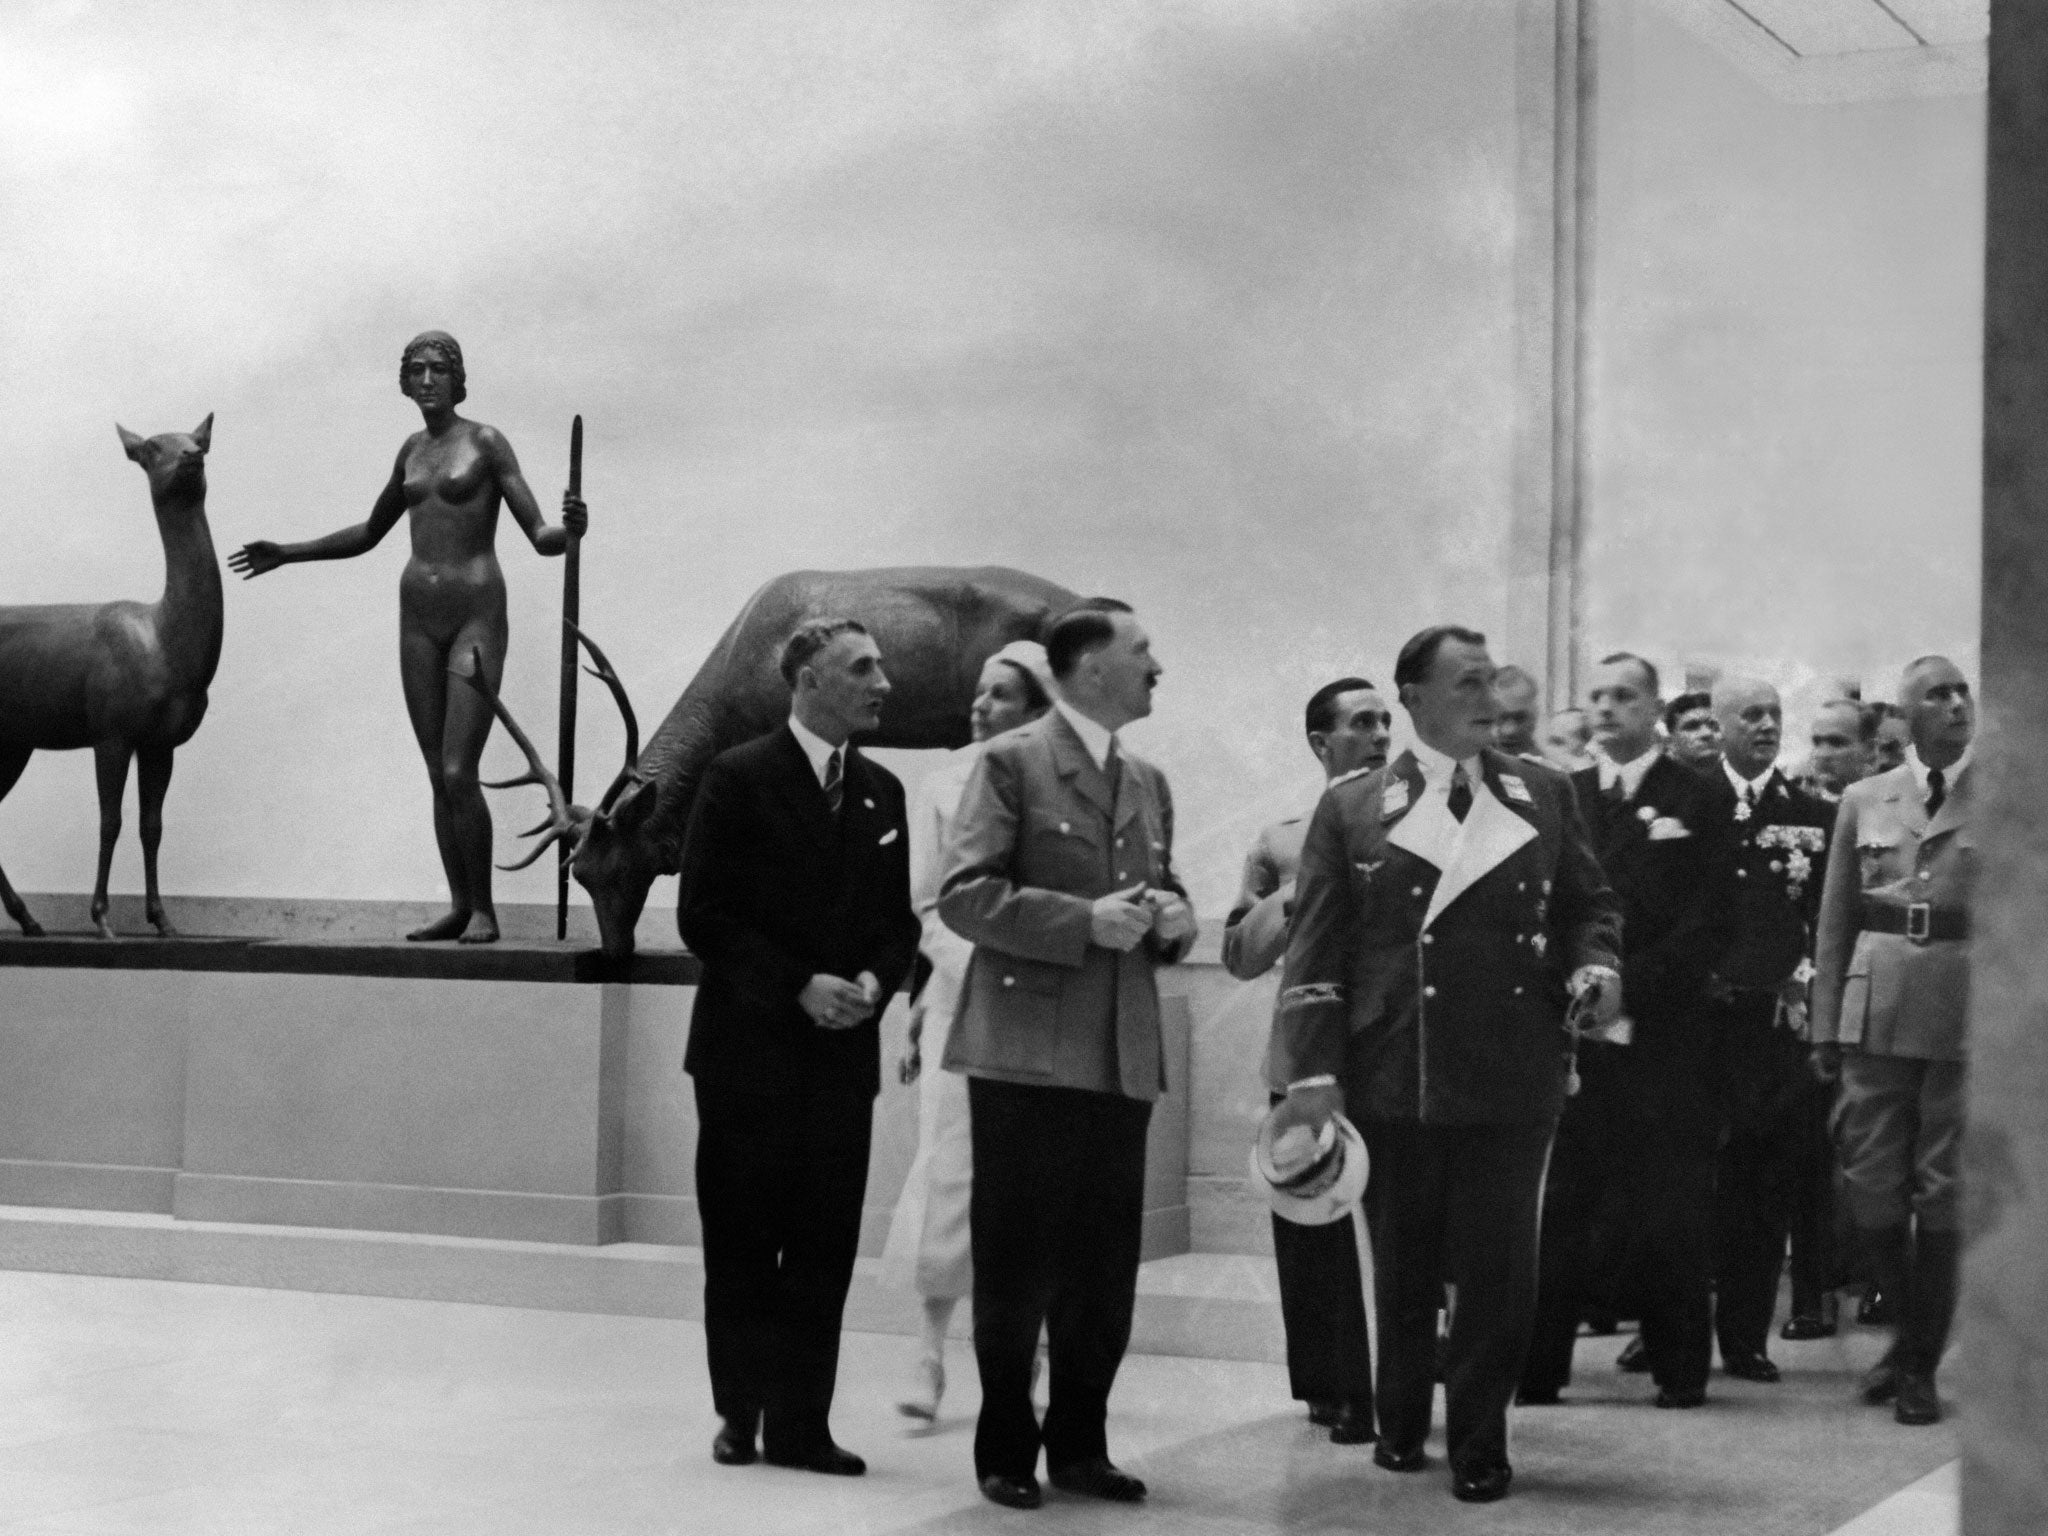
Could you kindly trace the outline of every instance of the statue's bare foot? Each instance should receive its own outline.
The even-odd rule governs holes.
[[[495,943],[500,939],[500,930],[494,914],[480,911],[471,915],[466,928],[460,935],[458,942],[471,945]]]
[[[22,936],[29,938],[38,938],[44,936],[44,929],[30,914],[24,904],[17,901],[9,901],[6,905],[7,914],[18,926]]]
[[[110,922],[106,913],[103,911],[92,913],[93,919],[98,936],[105,939],[115,939],[117,935]]]
[[[146,913],[147,918],[155,928],[160,937],[177,937],[177,931],[162,908],[158,906],[155,910]]]
[[[469,924],[472,914],[466,910],[456,908],[439,919],[406,935],[409,942],[426,942],[452,940],[461,936]]]

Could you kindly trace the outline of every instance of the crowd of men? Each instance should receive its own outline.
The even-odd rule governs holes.
[[[1274,1224],[1291,1375],[1313,1418],[1394,1474],[1423,1470],[1436,1381],[1445,1384],[1451,1492],[1473,1502],[1509,1492],[1508,1411],[1559,1402],[1582,1327],[1632,1316],[1658,1408],[1702,1405],[1713,1365],[1754,1382],[1778,1379],[1767,1346],[1788,1248],[1793,1279],[1788,1339],[1834,1332],[1838,1290],[1853,1270],[1895,1318],[1895,1343],[1859,1390],[1909,1425],[1941,1417],[1935,1378],[1954,1305],[1975,702],[1959,670],[1934,655],[1906,667],[1894,707],[1833,700],[1818,712],[1805,764],[1782,770],[1783,705],[1770,684],[1732,677],[1668,700],[1649,660],[1615,652],[1594,670],[1585,705],[1538,723],[1538,681],[1493,661],[1479,632],[1436,625],[1403,646],[1390,677],[1414,744],[1392,758],[1389,697],[1363,677],[1338,678],[1309,699],[1304,725],[1328,782],[1313,815],[1262,831],[1225,933],[1225,963],[1241,977],[1284,968],[1264,1069],[1273,1102],[1260,1146],[1307,1149],[1260,1165],[1294,1194],[1340,1180],[1347,1147],[1361,1148],[1378,1360],[1363,1325],[1365,1279],[1347,1216]],[[1038,1464],[1068,1493],[1129,1503],[1147,1490],[1109,1458],[1105,1409],[1132,1325],[1150,1106],[1166,1087],[1154,971],[1186,955],[1196,924],[1172,861],[1173,809],[1165,775],[1122,747],[1120,728],[1147,714],[1161,670],[1128,606],[1094,598],[1055,620],[1045,636],[1054,707],[988,742],[963,789],[937,911],[975,950],[942,1065],[967,1076],[971,1106],[973,1307],[983,1402],[973,1453],[983,1495],[1012,1508],[1039,1505]],[[807,624],[785,649],[789,725],[717,759],[699,794],[684,851],[678,924],[704,966],[686,1063],[696,1082],[708,1348],[723,1464],[767,1461],[845,1475],[865,1469],[828,1431],[840,1319],[858,1240],[882,1003],[909,972],[919,927],[909,902],[902,787],[850,743],[876,722],[889,687],[876,643],[856,622]],[[1041,1420],[1030,1399],[1040,1329],[1048,1338],[1051,1398]]]

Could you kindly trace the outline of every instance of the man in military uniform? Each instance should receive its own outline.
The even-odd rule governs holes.
[[[1572,778],[1600,864],[1623,905],[1623,960],[1634,1033],[1628,1044],[1589,1040],[1578,1051],[1582,1089],[1567,1105],[1552,1156],[1543,1205],[1541,1295],[1519,1401],[1553,1405],[1569,1381],[1578,1322],[1616,1277],[1604,1271],[1617,1254],[1625,1256],[1626,1291],[1637,1298],[1643,1353],[1662,1409],[1702,1404],[1712,1359],[1711,1218],[1721,1114],[1703,1005],[1706,980],[1733,935],[1727,843],[1709,810],[1710,781],[1663,752],[1658,745],[1659,681],[1654,665],[1631,652],[1604,657],[1592,676],[1591,703],[1600,761]]]
[[[1862,1383],[1862,1396],[1873,1405],[1895,1400],[1895,1417],[1903,1424],[1930,1424],[1942,1417],[1935,1376],[1953,1316],[1959,1255],[1959,1150],[1962,1130],[1971,894],[1975,873],[1973,697],[1961,672],[1946,657],[1926,656],[1908,665],[1898,699],[1912,738],[1904,764],[1849,787],[1840,807],[1827,869],[1817,937],[1813,1025],[1817,1065],[1842,1083],[1834,1121],[1852,1219],[1876,1284],[1901,1299],[1893,1346]]]
[[[1291,1388],[1295,1399],[1309,1403],[1311,1421],[1329,1428],[1334,1444],[1361,1444],[1373,1441],[1372,1359],[1354,1225],[1351,1216],[1326,1225],[1305,1225],[1274,1214],[1271,1220]],[[1221,952],[1226,970],[1242,981],[1264,976],[1283,957],[1307,817],[1294,816],[1264,827],[1247,858],[1240,893],[1226,921]],[[1330,782],[1385,766],[1392,719],[1379,692],[1364,678],[1345,677],[1319,688],[1305,706],[1306,739]],[[1277,1102],[1287,1083],[1268,1071],[1268,1084]]]
[[[1356,1120],[1371,1155],[1366,1204],[1376,1284],[1378,1466],[1398,1473],[1421,1470],[1431,1418],[1438,1316],[1446,1283],[1458,1291],[1445,1362],[1448,1451],[1456,1498],[1487,1502],[1509,1491],[1505,1414],[1522,1366],[1535,1296],[1537,1211],[1545,1159],[1566,1090],[1566,990],[1584,994],[1596,1019],[1611,1019],[1620,1003],[1618,907],[1597,864],[1568,781],[1560,773],[1493,750],[1494,670],[1480,633],[1442,625],[1419,633],[1401,651],[1394,677],[1418,741],[1386,768],[1335,783],[1325,792],[1304,840],[1270,1069],[1289,1086],[1273,1125],[1322,1127],[1340,1109]]]
[[[1734,862],[1734,938],[1708,982],[1708,1004],[1729,1136],[1720,1153],[1716,1195],[1717,1270],[1715,1326],[1723,1368],[1732,1376],[1767,1383],[1780,1379],[1766,1346],[1789,1237],[1796,1228],[1793,1315],[1818,1321],[1832,1276],[1829,1256],[1814,1247],[1828,1232],[1833,1161],[1825,1130],[1830,1094],[1809,1070],[1806,1020],[1812,946],[1833,812],[1826,804],[1789,781],[1775,766],[1782,738],[1782,705],[1776,690],[1764,682],[1725,678],[1712,692],[1723,745],[1722,765],[1708,787],[1712,826],[1732,841]]]

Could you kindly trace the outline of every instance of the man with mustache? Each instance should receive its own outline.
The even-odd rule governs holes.
[[[938,908],[944,923],[976,946],[942,1065],[969,1077],[973,1194],[970,1216],[975,1347],[983,1395],[973,1451],[982,1494],[1005,1507],[1036,1508],[1043,1498],[1036,1472],[1042,1448],[1050,1481],[1062,1490],[1118,1502],[1141,1502],[1147,1488],[1108,1457],[1106,1404],[1130,1334],[1140,1253],[1147,1127],[1153,1103],[1166,1087],[1155,967],[1182,959],[1197,929],[1172,861],[1173,808],[1164,775],[1123,748],[1118,730],[1149,714],[1160,669],[1144,629],[1126,604],[1097,597],[1054,619],[1044,640],[1056,695],[1052,711],[990,742],[963,790]],[[1047,1330],[1050,1398],[1042,1425],[1030,1403],[1032,1367],[1041,1326]]]

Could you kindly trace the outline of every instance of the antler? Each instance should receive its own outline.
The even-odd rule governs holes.
[[[564,618],[563,622],[587,651],[596,665],[583,670],[604,682],[610,691],[624,719],[626,738],[624,769],[629,770],[636,766],[639,753],[639,738],[637,720],[623,684],[601,649],[571,620]]]
[[[502,781],[486,781],[485,787],[499,788],[538,784],[546,789],[550,806],[549,816],[522,837],[545,832],[538,843],[519,862],[496,866],[509,872],[532,865],[548,846],[575,831],[580,822],[567,802],[559,780],[548,770],[539,754],[493,688],[484,682],[481,650],[472,647],[473,673],[463,674],[450,667],[449,672],[463,680],[484,697],[528,761],[527,773]]]

